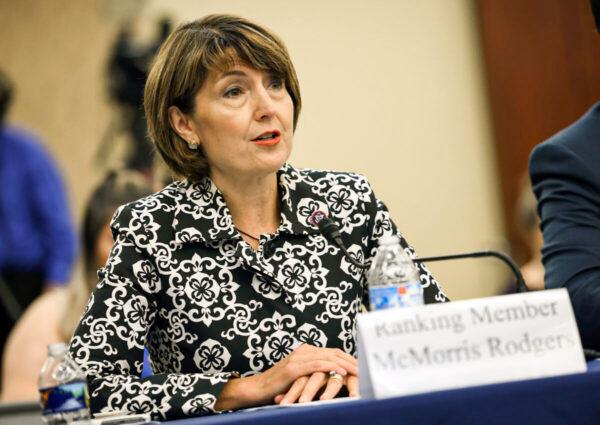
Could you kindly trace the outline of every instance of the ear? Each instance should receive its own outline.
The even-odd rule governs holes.
[[[174,131],[189,144],[189,143],[196,144],[199,142],[195,131],[195,127],[193,122],[189,116],[184,113],[176,106],[171,106],[168,110],[170,124]]]

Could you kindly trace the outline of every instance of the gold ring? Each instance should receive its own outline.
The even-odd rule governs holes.
[[[337,381],[341,384],[343,384],[344,380],[344,377],[340,374],[335,371],[330,371],[329,374],[329,379],[333,379]]]

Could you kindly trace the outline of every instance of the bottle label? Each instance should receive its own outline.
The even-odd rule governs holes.
[[[371,287],[369,288],[370,306],[372,311],[393,308],[423,305],[423,297],[422,288],[420,282],[411,282],[399,285],[386,285]]]
[[[89,408],[89,398],[87,390],[87,385],[85,381],[76,381],[52,387],[40,389],[41,398],[41,402],[43,410],[43,415],[55,413],[60,413],[76,411]]]

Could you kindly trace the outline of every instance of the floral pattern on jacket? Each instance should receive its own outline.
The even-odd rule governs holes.
[[[371,262],[382,234],[398,233],[383,203],[376,199],[366,179],[358,174],[295,169],[286,164],[278,173],[281,222],[275,233],[261,236],[258,250],[253,250],[234,228],[231,216],[220,192],[209,178],[195,183],[186,180],[173,183],[158,193],[118,208],[111,224],[115,242],[106,265],[99,272],[99,283],[92,295],[70,345],[70,353],[87,373],[93,413],[111,411],[150,412],[154,418],[165,419],[213,413],[216,399],[225,383],[233,376],[246,376],[262,372],[286,356],[301,343],[341,349],[355,355],[356,316],[362,305],[369,305],[365,272],[348,262],[338,248],[328,242],[307,220],[314,210],[324,211],[338,224],[349,253],[358,261]],[[418,265],[426,302],[442,302],[448,300],[425,266]],[[144,346],[149,349],[154,375],[147,378],[140,378]],[[414,256],[412,249],[401,236],[401,242],[410,255]]]

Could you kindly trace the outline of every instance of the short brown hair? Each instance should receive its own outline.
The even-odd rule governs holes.
[[[157,54],[148,76],[144,94],[144,107],[147,120],[149,136],[167,165],[177,174],[197,181],[208,174],[208,164],[202,149],[194,150],[189,149],[186,141],[179,136],[171,126],[168,113],[170,106],[176,106],[184,113],[189,114],[195,109],[194,97],[208,77],[210,71],[224,71],[240,61],[256,69],[271,72],[282,78],[294,104],[294,130],[297,123],[301,107],[301,100],[299,86],[295,70],[285,46],[279,38],[268,30],[243,18],[230,15],[215,14],[180,26],[168,37]]]

